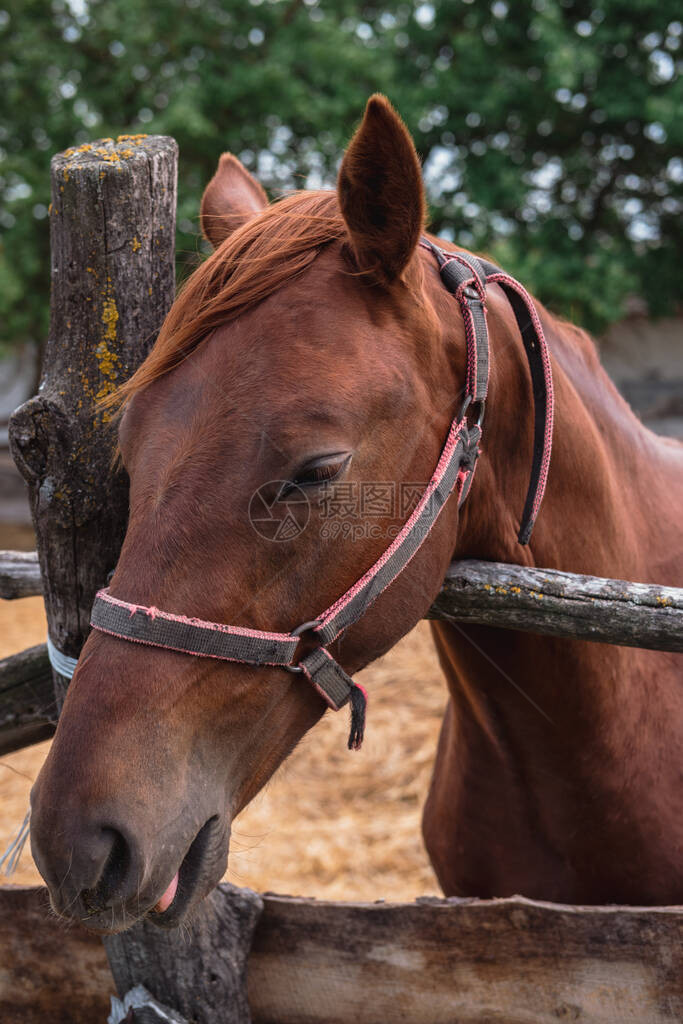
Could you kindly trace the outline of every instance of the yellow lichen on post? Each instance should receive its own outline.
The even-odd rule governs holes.
[[[104,334],[95,351],[101,381],[100,386],[95,396],[96,401],[99,401],[114,391],[118,382],[118,375],[120,368],[120,359],[118,355],[111,347],[111,343],[117,342],[117,324],[119,315],[115,300],[110,294],[104,298],[102,312],[102,321],[105,326]],[[108,411],[104,410],[99,413],[101,423],[108,423],[111,417]]]
[[[119,316],[115,301],[112,297],[106,297],[103,304],[102,320],[105,325],[105,339],[109,341],[116,341],[117,329],[116,325],[118,321]]]
[[[116,372],[120,362],[118,355],[109,348],[106,341],[102,340],[95,350],[100,373],[106,381],[107,386],[102,386],[96,396],[99,399],[112,390],[115,385]]]
[[[94,147],[89,143],[85,143],[77,147],[72,147],[68,149],[64,153],[65,158],[71,158],[77,154],[84,153],[90,151]]]
[[[111,152],[102,146],[96,150],[96,154],[106,163],[118,163],[120,158],[118,154],[113,151]]]

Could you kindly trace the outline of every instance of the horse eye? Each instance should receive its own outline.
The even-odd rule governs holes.
[[[312,460],[298,471],[292,481],[283,485],[278,496],[278,500],[282,500],[290,494],[295,486],[299,488],[309,488],[333,481],[343,474],[350,463],[352,457],[350,453],[337,453]]]

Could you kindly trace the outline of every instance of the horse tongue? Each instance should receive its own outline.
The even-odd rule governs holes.
[[[177,872],[170,884],[153,909],[155,912],[162,913],[168,909],[172,903],[175,897],[177,889],[179,876]]]

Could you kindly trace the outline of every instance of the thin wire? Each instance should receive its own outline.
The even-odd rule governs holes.
[[[0,870],[4,869],[5,876],[9,876],[15,872],[29,836],[30,832],[30,823],[31,811],[29,809],[17,834],[13,841],[9,845],[0,859]]]

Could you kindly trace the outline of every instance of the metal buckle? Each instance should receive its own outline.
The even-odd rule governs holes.
[[[472,401],[472,396],[469,392],[465,397],[458,416],[458,422],[460,422],[464,417]]]
[[[476,421],[476,425],[480,428],[482,426],[485,414],[486,404],[485,399],[480,399],[475,403],[478,407],[478,413]],[[473,400],[473,396],[471,394],[467,394],[461,407],[458,417],[458,423],[464,418]]]
[[[479,292],[474,285],[467,285],[463,290],[463,295],[467,298],[473,300],[481,300],[481,296]]]
[[[319,625],[319,620],[310,620],[302,624],[295,629],[291,631],[290,635],[293,637],[298,637],[308,630],[313,628]]]
[[[313,628],[319,625],[319,620],[310,620],[300,625],[290,632],[290,636],[295,637],[299,637],[308,630]],[[300,665],[289,664],[287,665],[281,666],[291,673],[303,673],[303,669]]]

